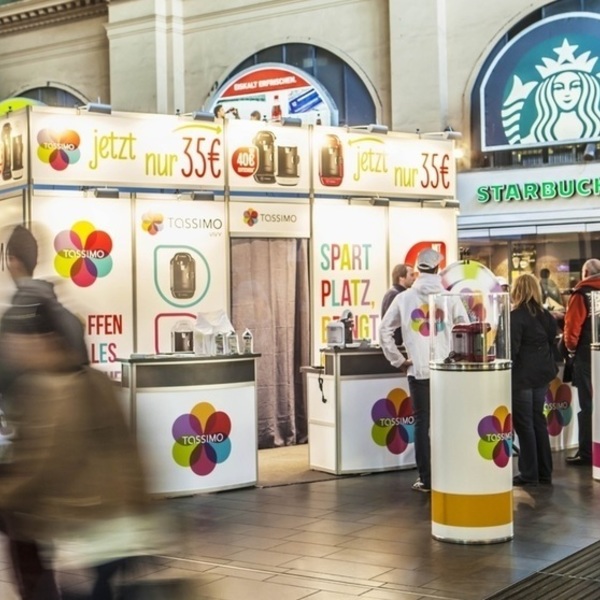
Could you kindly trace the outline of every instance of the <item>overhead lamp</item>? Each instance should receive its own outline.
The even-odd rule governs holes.
[[[388,198],[384,198],[374,197],[369,200],[369,204],[373,206],[388,206],[389,204],[389,200]]]
[[[119,188],[112,188],[106,187],[104,188],[98,188],[94,189],[94,196],[97,198],[119,198]]]
[[[207,121],[214,122],[215,118],[215,116],[213,112],[201,111],[195,111],[191,113],[193,120],[200,121]]]
[[[460,208],[460,204],[459,200],[453,199],[442,199],[440,202],[440,206],[443,208]]]
[[[378,124],[369,124],[367,127],[367,131],[370,133],[375,133],[382,134],[386,135],[388,133],[389,129],[387,126]]]
[[[195,201],[214,201],[215,197],[215,193],[211,191],[197,190],[193,190],[190,195],[191,199]]]
[[[112,114],[112,106],[108,104],[96,103],[88,103],[82,107],[88,112],[93,113],[108,114]]]
[[[583,158],[584,161],[591,161],[595,159],[596,157],[596,145],[592,143],[588,143],[585,147]]]
[[[302,125],[302,121],[300,118],[296,117],[284,117],[281,122],[283,126],[290,126],[301,127]]]
[[[453,130],[451,127],[447,127],[444,131],[432,132],[421,132],[417,129],[417,133],[421,139],[453,140],[457,140],[462,139],[462,133],[458,131]]]

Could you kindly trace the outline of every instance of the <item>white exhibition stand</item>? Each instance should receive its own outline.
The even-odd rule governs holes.
[[[311,469],[337,474],[363,473],[415,467],[414,444],[414,417],[406,377],[400,374],[397,368],[391,366],[379,348],[333,349],[322,350],[323,367],[306,367],[301,370],[305,373],[308,415],[309,463]]]
[[[592,386],[593,393],[592,402],[592,476],[594,480],[600,480],[600,344],[591,343]]]
[[[431,363],[431,405],[432,537],[443,541],[459,543],[487,543],[507,541],[513,538],[511,381],[510,360],[497,360],[489,363],[461,363],[447,364]]]
[[[173,496],[204,492],[210,492],[255,485],[257,481],[257,413],[255,360],[259,355],[238,355],[219,357],[183,355],[142,355],[120,360],[122,364],[122,393],[130,424],[135,433],[148,475],[150,492],[158,495]]]

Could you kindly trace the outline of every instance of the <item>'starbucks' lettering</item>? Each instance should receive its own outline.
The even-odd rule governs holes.
[[[480,186],[477,190],[477,201],[482,204],[490,202],[537,201],[554,200],[558,198],[569,199],[575,196],[585,197],[592,196],[600,196],[600,178],[583,178],[555,181],[551,181],[516,183],[501,184],[486,186]]]

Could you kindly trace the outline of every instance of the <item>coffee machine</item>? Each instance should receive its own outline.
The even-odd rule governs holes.
[[[353,314],[348,310],[344,310],[340,318],[337,320],[328,323],[326,331],[326,343],[328,347],[338,347],[343,348],[353,343],[353,337],[354,321]]]

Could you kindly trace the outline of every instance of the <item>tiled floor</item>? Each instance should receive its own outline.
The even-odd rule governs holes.
[[[478,600],[600,539],[600,525],[595,504],[600,500],[600,484],[591,480],[591,468],[564,467],[564,453],[555,453],[554,485],[514,490],[515,537],[511,542],[488,545],[457,545],[432,540],[430,533],[429,496],[410,490],[416,471],[391,472],[306,484],[241,490],[162,501],[185,518],[186,530],[178,547],[146,566],[146,577],[189,577],[194,584],[193,600],[340,600],[345,599],[412,600]],[[4,555],[0,553],[0,599],[5,600],[16,598],[11,586],[8,565]],[[65,586],[77,587],[87,580],[83,573],[60,574]]]

